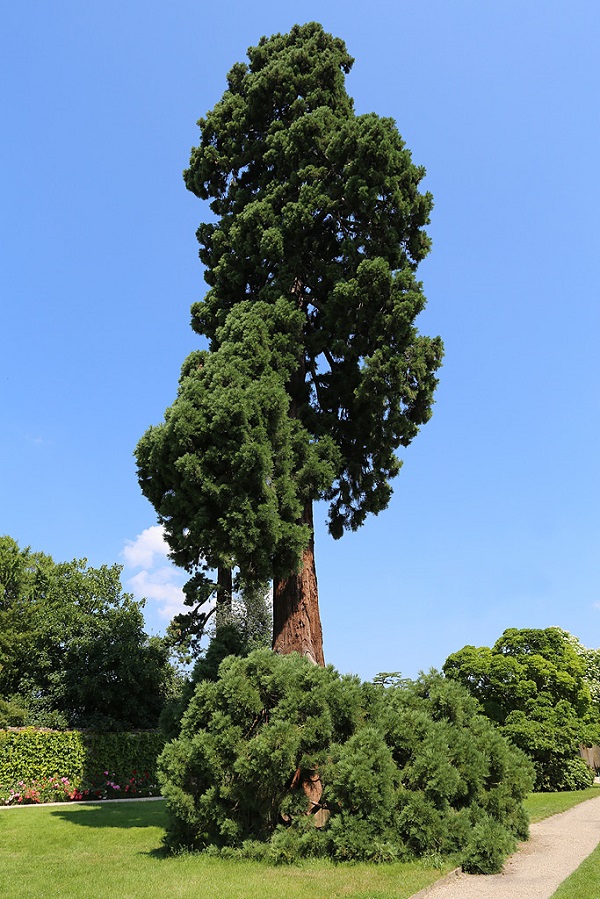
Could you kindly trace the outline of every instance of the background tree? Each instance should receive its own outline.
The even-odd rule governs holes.
[[[20,549],[14,540],[4,536],[0,541],[0,660],[0,696],[4,702],[5,718],[19,709],[21,719],[7,722],[115,729],[155,727],[166,699],[179,688],[178,677],[169,660],[169,649],[162,638],[147,638],[143,628],[142,604],[122,592],[119,565],[89,568],[85,559],[56,564],[48,555]]]
[[[440,340],[419,336],[413,322],[426,303],[414,270],[430,248],[423,227],[428,221],[433,199],[417,190],[425,169],[414,165],[392,119],[370,114],[357,116],[343,82],[353,63],[343,42],[313,23],[262,40],[248,51],[249,64],[237,63],[228,74],[228,89],[214,109],[199,121],[201,137],[185,174],[186,186],[209,204],[215,220],[201,225],[197,234],[209,292],[192,307],[192,328],[209,339],[212,361],[194,354],[183,370],[180,392],[163,425],[149,430],[136,449],[141,488],[156,508],[175,560],[188,569],[192,586],[202,580],[204,564],[237,566],[242,580],[267,571],[274,580],[274,648],[281,652],[298,651],[323,664],[323,655],[313,543],[313,501],[322,498],[329,500],[329,530],[335,538],[388,506],[392,479],[401,467],[395,450],[408,445],[429,416],[442,352]],[[261,361],[251,383],[223,381],[222,353],[230,360],[234,341],[246,339],[246,348],[273,346],[273,358]],[[257,304],[265,323],[240,337],[240,322]],[[252,478],[240,486],[237,467],[242,452]],[[263,419],[269,393],[278,411],[267,425]],[[214,463],[225,474],[214,480],[205,468]],[[264,511],[267,524],[257,541],[256,523]],[[228,441],[232,407],[240,412]],[[222,478],[236,478],[229,495]],[[184,435],[186,413],[194,420]],[[219,389],[214,393],[214,372],[218,370]],[[212,431],[221,434],[218,440],[206,442]]]
[[[579,756],[579,746],[599,742],[600,722],[597,705],[593,702],[585,675],[585,665],[564,632],[557,628],[544,629],[507,629],[492,648],[467,646],[448,657],[443,667],[446,676],[463,684],[481,703],[486,714],[498,724],[504,734],[529,755],[536,768],[536,789],[541,790],[575,789],[589,784],[593,775]]]
[[[595,704],[600,708],[600,649],[588,648],[578,638],[566,631],[556,628],[573,648],[584,664],[584,678],[590,690],[591,697]]]

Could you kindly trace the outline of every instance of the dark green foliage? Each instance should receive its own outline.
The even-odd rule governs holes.
[[[173,849],[214,847],[244,854],[266,854],[278,862],[309,856],[329,856],[338,860],[389,860],[413,854],[460,854],[489,821],[505,835],[501,847],[527,835],[527,821],[521,802],[532,786],[531,766],[522,753],[509,745],[478,710],[478,705],[460,686],[433,674],[385,689],[313,664],[297,655],[281,656],[259,649],[244,659],[228,658],[221,664],[218,681],[200,682],[184,716],[180,737],[167,745],[159,761],[160,778],[170,815],[167,843]],[[316,797],[310,788],[313,781],[321,781],[322,795]]]
[[[467,873],[478,874],[494,874],[500,871],[506,857],[516,849],[516,838],[496,820],[488,817],[476,823],[462,858],[462,867]]]
[[[5,700],[0,697],[0,728],[13,727],[19,727],[25,724],[28,714],[27,710],[13,700]]]
[[[123,783],[134,774],[139,777],[144,776],[151,783],[157,784],[157,760],[165,744],[164,736],[157,732],[141,732],[135,733],[122,732],[118,733],[85,733],[83,738],[86,754],[82,779],[92,785],[102,782],[104,772],[108,771],[110,775],[116,782]]]
[[[0,539],[0,697],[4,701],[0,711],[7,724],[19,717],[17,723],[53,727],[94,727],[104,729],[146,728],[156,726],[164,701],[178,689],[177,676],[169,660],[169,651],[163,640],[155,637],[149,639],[144,632],[141,604],[122,592],[119,565],[90,568],[85,560],[57,564],[47,555],[23,550],[8,536]]]
[[[320,498],[329,501],[329,529],[335,538],[388,506],[392,479],[401,467],[395,450],[409,444],[429,417],[442,353],[441,341],[418,335],[414,322],[426,303],[415,270],[430,248],[424,230],[433,204],[430,194],[418,192],[425,170],[414,164],[393,120],[370,114],[357,116],[343,82],[353,63],[343,42],[311,23],[261,41],[228,74],[228,90],[200,122],[200,139],[184,175],[187,188],[211,204],[212,219],[197,230],[209,291],[192,309],[192,328],[209,339],[211,352],[194,352],[183,365],[178,395],[159,426],[148,429],[136,448],[140,486],[157,511],[175,562],[190,572],[189,601],[201,605],[211,594],[206,568],[237,568],[242,584],[288,576],[297,570],[311,531],[302,518],[307,505]]]
[[[146,432],[136,449],[142,490],[154,505],[167,532],[174,562],[189,570],[239,566],[245,586],[265,583],[275,571],[293,568],[307,540],[307,529],[298,523],[302,510],[296,479],[313,484],[317,492],[332,479],[332,468],[322,447],[333,453],[329,440],[314,449],[301,424],[288,416],[290,400],[284,387],[296,362],[285,346],[297,342],[302,320],[283,299],[271,306],[263,302],[239,304],[219,330],[220,353],[195,353],[184,364],[177,400],[165,415],[165,423]]]
[[[492,648],[467,646],[448,657],[443,667],[446,676],[463,684],[481,703],[484,711],[500,728],[501,732],[530,756],[536,768],[536,790],[568,790],[588,787],[592,773],[585,773],[579,754],[579,745],[597,743],[600,738],[600,722],[597,705],[593,702],[587,682],[584,659],[575,650],[568,634],[558,628],[507,630]]]
[[[219,665],[228,655],[239,656],[247,655],[242,635],[234,625],[229,624],[220,628],[211,640],[205,652],[200,657],[195,664],[191,675],[184,683],[180,694],[165,705],[159,720],[160,729],[167,739],[173,739],[179,735],[181,728],[182,717],[191,699],[197,684],[205,680],[213,681],[217,680]]]
[[[218,327],[242,297],[270,302],[288,300],[289,314],[303,313],[302,341],[294,353],[296,366],[306,356],[306,373],[286,387],[316,441],[332,436],[341,453],[337,487],[331,488],[333,530],[360,525],[366,513],[384,508],[390,496],[386,478],[399,470],[392,450],[408,443],[428,416],[441,351],[439,342],[417,337],[412,322],[425,303],[413,271],[429,250],[429,241],[422,229],[428,222],[433,198],[417,191],[425,169],[414,165],[392,119],[371,114],[356,116],[343,81],[353,62],[343,42],[325,33],[319,24],[311,23],[262,41],[248,51],[249,64],[236,64],[228,75],[228,89],[216,107],[200,120],[201,142],[194,150],[185,177],[188,188],[210,203],[218,222],[200,226],[198,236],[210,291],[193,309],[193,327],[219,345]]]
[[[59,732],[37,731],[33,727],[18,731],[0,731],[0,786],[12,785],[20,781],[31,783],[55,776],[67,778],[74,789],[93,791],[105,785],[108,773],[111,780],[125,786],[133,775],[138,782],[156,783],[157,777],[156,768],[158,756],[164,746],[164,737],[156,732],[129,733]]]

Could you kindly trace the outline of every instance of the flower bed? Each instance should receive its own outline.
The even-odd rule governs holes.
[[[67,777],[55,775],[27,781],[21,780],[8,786],[0,785],[0,805],[20,805],[89,800],[108,800],[120,798],[140,798],[160,795],[160,789],[154,782],[148,771],[141,772],[133,771],[131,776],[125,783],[116,781],[115,777],[105,770],[103,783],[74,785]]]
[[[92,800],[152,796],[160,795],[156,777],[156,760],[164,744],[164,738],[157,732],[110,733],[42,731],[28,728],[14,731],[0,731],[0,805],[28,804],[55,801]]]

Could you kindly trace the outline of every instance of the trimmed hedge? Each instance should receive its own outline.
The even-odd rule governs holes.
[[[165,739],[160,732],[150,732],[126,733],[83,734],[87,753],[83,779],[93,783],[98,779],[102,779],[105,771],[109,771],[115,782],[124,782],[135,772],[146,775],[153,783],[157,783],[157,760],[165,744]]]
[[[56,774],[61,777],[67,777],[75,785],[82,780],[86,762],[86,750],[83,740],[83,734],[79,732],[54,732],[38,731],[33,728],[17,731],[0,731],[0,785],[6,785],[21,780],[27,782]]]
[[[166,741],[159,732],[105,733],[70,731],[65,732],[45,731],[29,728],[15,731],[0,731],[0,787],[5,789],[19,782],[31,783],[53,777],[67,778],[72,786],[78,790],[93,791],[106,785],[108,776],[113,784],[126,785],[134,775],[140,782],[157,783],[156,763]]]

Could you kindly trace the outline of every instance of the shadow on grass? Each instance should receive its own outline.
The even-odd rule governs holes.
[[[171,851],[164,846],[159,846],[148,851],[137,853],[146,857],[159,860],[163,860],[172,859],[176,857]]]
[[[80,804],[76,806],[67,806],[63,808],[56,808],[51,812],[51,816],[80,826],[98,828],[116,828],[121,829],[151,827],[164,827],[166,822],[166,810],[164,802],[141,802],[137,802],[113,804],[109,802],[94,804]]]

